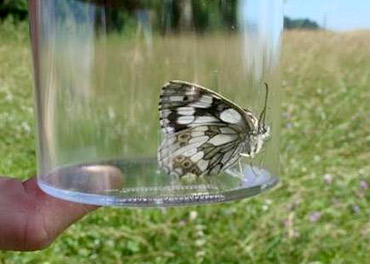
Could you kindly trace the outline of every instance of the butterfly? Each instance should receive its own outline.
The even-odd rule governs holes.
[[[270,137],[270,128],[265,124],[266,108],[268,92],[268,86],[266,82],[266,94],[264,107],[258,119],[251,111],[242,108],[223,96],[211,90],[196,84],[178,80],[173,80],[165,84],[162,88],[159,101],[159,111],[162,139],[158,152],[158,161],[160,168],[170,175],[175,175],[180,177],[190,174],[198,176],[209,175],[216,175],[232,165],[243,156],[252,158],[262,149],[263,143]]]

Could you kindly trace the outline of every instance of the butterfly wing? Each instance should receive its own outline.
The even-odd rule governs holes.
[[[171,81],[162,88],[159,106],[161,128],[163,132],[163,138],[158,153],[159,164],[166,172],[181,176],[189,173],[197,175],[209,175],[216,174],[234,163],[239,158],[239,154],[245,147],[246,139],[250,131],[254,129],[255,125],[252,121],[245,117],[251,112],[245,111],[227,99],[216,93],[208,89],[195,84],[179,81]]]

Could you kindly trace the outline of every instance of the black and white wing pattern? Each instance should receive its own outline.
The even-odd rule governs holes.
[[[251,149],[249,137],[257,133],[258,120],[250,111],[244,110],[224,97],[208,89],[195,84],[182,81],[170,81],[163,86],[160,96],[159,108],[162,133],[162,141],[158,153],[158,159],[160,167],[168,173],[181,177],[187,174],[199,175],[214,175],[225,169],[233,164],[240,158],[239,154],[245,151],[248,153]]]

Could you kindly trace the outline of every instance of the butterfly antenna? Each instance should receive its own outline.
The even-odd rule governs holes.
[[[260,115],[259,122],[259,126],[260,128],[262,123],[263,127],[265,127],[265,120],[267,105],[268,97],[269,87],[267,83],[265,81],[264,85],[265,84],[266,91],[265,96],[265,100],[263,109]]]

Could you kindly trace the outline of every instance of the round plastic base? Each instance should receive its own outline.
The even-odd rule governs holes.
[[[215,176],[173,178],[157,170],[154,160],[127,163],[123,161],[115,160],[91,164],[87,164],[64,167],[58,169],[47,175],[39,176],[38,183],[41,189],[49,195],[66,200],[79,203],[106,206],[156,207],[177,206],[225,202],[254,196],[276,185],[278,180],[267,171],[261,168],[245,166],[242,174],[237,170],[230,169],[223,173]]]

